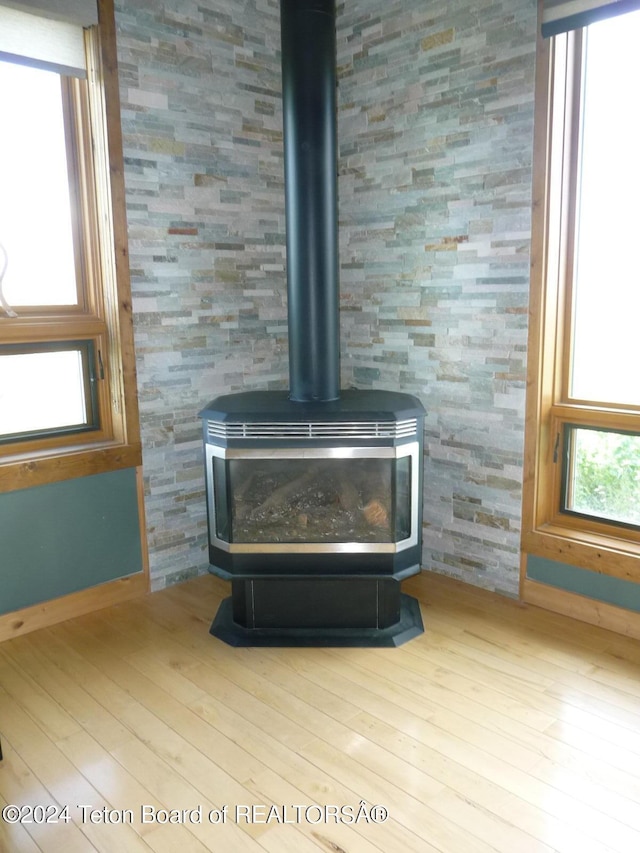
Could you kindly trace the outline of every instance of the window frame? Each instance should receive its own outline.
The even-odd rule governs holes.
[[[107,330],[103,307],[102,271],[99,260],[101,234],[98,225],[99,219],[94,165],[92,159],[91,97],[95,86],[89,80],[61,75],[60,79],[66,148],[77,303],[70,305],[10,305],[17,313],[16,317],[0,316],[0,356],[19,345],[45,350],[49,343],[53,352],[63,342],[84,341],[94,354],[94,363],[85,370],[85,385],[93,377],[93,397],[96,411],[93,425],[71,431],[63,427],[41,433],[36,430],[26,432],[10,439],[3,436],[0,442],[0,458],[13,455],[16,451],[36,454],[40,450],[69,446],[81,440],[93,443],[108,441],[114,436],[110,401],[109,364],[105,345]]]
[[[0,316],[0,339],[4,345],[22,345],[85,340],[101,355],[94,367],[97,403],[100,414],[99,427],[78,432],[61,430],[56,435],[23,437],[20,441],[0,443],[0,492],[74,477],[141,465],[141,458],[129,272],[116,49],[116,37],[113,0],[98,0],[98,25],[85,29],[87,81],[63,77],[68,154],[78,165],[78,181],[71,180],[72,209],[76,266],[83,295],[76,306],[18,307],[18,317]],[[89,235],[89,239],[76,242],[79,230]]]
[[[559,510],[564,514],[569,515],[576,519],[586,519],[591,527],[605,525],[604,531],[608,530],[609,525],[615,525],[616,529],[621,529],[625,531],[625,535],[634,540],[640,540],[640,523],[620,520],[616,520],[579,509],[571,508],[573,484],[571,478],[573,467],[575,463],[576,445],[571,443],[569,436],[571,431],[590,431],[613,434],[620,436],[625,435],[640,439],[640,435],[637,431],[623,432],[617,428],[612,433],[608,430],[603,430],[598,426],[593,427],[582,424],[564,424],[564,433],[560,438],[558,452],[561,456],[561,483],[560,498],[563,504]]]
[[[584,30],[576,30],[546,39],[538,36],[536,81],[529,354],[526,412],[522,552],[640,582],[640,531],[633,526],[563,510],[565,432],[573,426],[640,434],[640,407],[577,399],[570,395],[574,236],[577,211],[578,151],[580,128],[581,68],[584,52]]]
[[[100,377],[100,358],[94,347],[94,342],[90,337],[77,340],[31,341],[0,345],[0,357],[6,351],[6,355],[52,354],[72,350],[78,350],[83,365],[82,376],[82,387],[85,406],[86,422],[52,427],[35,428],[14,433],[0,433],[0,449],[5,445],[10,445],[25,441],[51,438],[55,439],[69,436],[95,432],[100,429],[100,415],[98,397],[98,392]]]

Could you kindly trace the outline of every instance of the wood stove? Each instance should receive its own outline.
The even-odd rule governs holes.
[[[400,591],[401,580],[420,571],[421,540],[423,408],[417,398],[399,392],[339,390],[338,278],[335,35],[335,0],[281,0],[281,10],[290,392],[248,392],[217,397],[201,413],[204,431],[210,563],[212,572],[231,581],[232,595],[222,603],[210,632],[233,645],[398,645],[423,631],[418,602]]]
[[[232,597],[222,605],[211,632],[233,644],[290,644],[395,645],[423,631],[418,605],[400,592],[400,581],[420,570],[423,408],[411,395],[379,391],[347,391],[335,402],[302,404],[291,401],[285,392],[250,392],[219,397],[202,412],[204,429],[210,561],[213,572],[232,582]]]

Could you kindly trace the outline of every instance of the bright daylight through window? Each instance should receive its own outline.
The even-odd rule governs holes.
[[[4,298],[11,306],[73,305],[78,303],[63,98],[60,74],[53,72],[0,61],[0,112],[4,129],[0,135],[0,238],[9,260],[3,283]]]
[[[637,88],[640,77],[640,13],[633,13],[588,26],[583,48],[584,64],[577,200],[575,219],[575,251],[571,398],[623,405],[640,405],[640,336],[637,329],[640,316],[640,265],[638,261],[640,178],[640,118]]]

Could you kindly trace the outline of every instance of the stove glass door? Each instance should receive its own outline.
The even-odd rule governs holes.
[[[395,448],[347,448],[338,458],[335,451],[304,451],[292,456],[290,451],[274,451],[257,455],[253,451],[214,450],[211,454],[209,475],[214,506],[213,518],[216,544],[227,543],[227,550],[245,550],[244,546],[267,545],[269,550],[291,550],[304,543],[322,549],[354,543],[368,550],[379,550],[376,546],[410,544],[417,535],[415,513],[417,497],[412,482],[415,475],[413,444]]]

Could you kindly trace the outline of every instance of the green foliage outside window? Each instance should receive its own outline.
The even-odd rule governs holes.
[[[577,429],[572,432],[575,448],[572,489],[573,500],[568,509],[625,523],[640,525],[640,436],[602,431]]]

